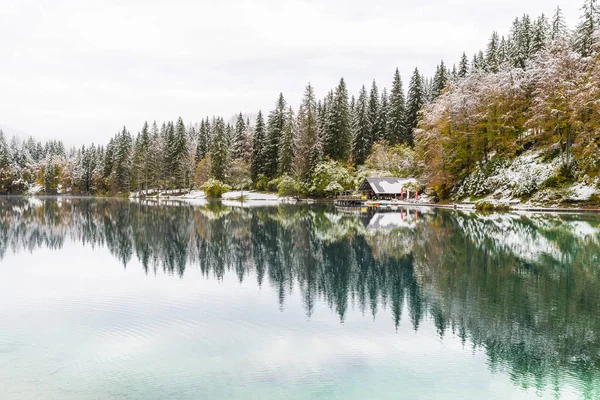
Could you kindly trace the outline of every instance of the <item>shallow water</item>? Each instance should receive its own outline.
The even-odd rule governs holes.
[[[403,209],[389,213],[346,213],[324,205],[307,206],[227,207],[217,203],[203,206],[142,204],[113,200],[0,198],[0,386],[3,399],[169,399],[363,399],[600,398],[600,216],[592,215],[493,214],[485,216],[447,210]]]

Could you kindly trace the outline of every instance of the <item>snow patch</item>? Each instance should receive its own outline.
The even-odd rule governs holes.
[[[268,193],[264,193],[245,191],[229,191],[231,192],[224,193],[221,197],[225,200],[237,199],[243,196],[245,200],[263,200],[276,201],[281,199],[276,194]]]
[[[579,182],[570,187],[568,191],[567,199],[574,201],[584,201],[588,200],[595,195],[600,194],[600,189],[594,186],[586,184],[582,182]]]

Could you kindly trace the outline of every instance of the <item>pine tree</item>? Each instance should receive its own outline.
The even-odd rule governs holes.
[[[266,136],[264,119],[261,111],[259,111],[257,116],[253,141],[253,146],[251,162],[251,180],[256,183],[261,175],[263,175],[265,171],[265,148]]]
[[[437,98],[447,86],[449,79],[448,73],[443,61],[443,59],[438,67],[437,67],[435,75],[434,75],[431,100],[433,100]]]
[[[544,14],[543,14],[534,21],[533,27],[531,49],[532,54],[536,54],[540,52],[546,48],[546,44],[548,40],[549,30],[549,25],[547,20]]]
[[[269,115],[267,125],[267,134],[266,143],[264,149],[265,154],[264,155],[264,174],[269,178],[273,178],[277,176],[278,166],[279,143],[282,135],[285,124],[286,108],[286,103],[282,93],[281,92],[276,104],[276,108]]]
[[[149,157],[150,145],[150,137],[149,126],[146,120],[142,128],[142,129],[135,142],[134,149],[133,165],[132,166],[134,171],[133,178],[137,184],[135,188],[138,190],[147,189],[150,175],[150,161]]]
[[[499,38],[498,33],[494,31],[491,37],[487,47],[486,54],[486,66],[488,71],[496,74],[499,70],[500,61],[499,63],[499,52],[500,42]]]
[[[195,155],[195,162],[197,163],[204,159],[209,152],[210,147],[209,144],[210,143],[209,136],[209,130],[206,122],[203,119],[200,124],[198,135],[197,145]]]
[[[335,160],[344,160],[348,158],[350,148],[351,136],[350,113],[348,101],[348,93],[344,79],[342,77],[334,93],[330,93],[325,104],[323,147],[324,154]]]
[[[181,117],[180,116],[175,126],[175,130],[171,146],[171,169],[170,173],[173,178],[173,186],[178,189],[189,188],[192,184],[192,174],[190,162],[190,156],[188,144],[188,139],[185,126]]]
[[[132,137],[125,127],[124,127],[121,133],[116,136],[114,157],[113,184],[113,190],[116,192],[129,192],[130,188],[131,170]]]
[[[234,138],[232,146],[232,159],[240,159],[242,158],[246,142],[246,124],[241,112],[239,114],[236,121]]]
[[[378,89],[375,80],[373,80],[370,92],[368,104],[368,108],[369,134],[369,140],[370,146],[375,142],[380,139],[380,132],[378,131],[378,127],[377,120],[379,116],[379,100]]]
[[[520,68],[526,68],[527,64],[531,57],[532,53],[532,26],[530,17],[525,13],[521,19],[517,18],[514,20],[511,30],[511,39],[513,43],[511,47],[511,58],[514,66]]]
[[[292,172],[296,134],[296,123],[293,110],[290,106],[285,117],[285,123],[280,144],[278,158],[278,171],[279,175],[288,174]]]
[[[434,83],[432,78],[428,78],[423,75],[421,75],[421,79],[423,91],[423,98],[424,104],[427,104],[433,101],[434,87],[433,83]]]
[[[498,65],[500,66],[504,66],[509,61],[510,57],[510,52],[508,43],[505,37],[503,36],[502,36],[498,52]]]
[[[153,189],[158,189],[161,187],[161,183],[163,166],[163,159],[161,156],[163,147],[162,140],[156,121],[154,121],[150,133],[150,142],[147,159],[148,158],[147,164],[148,166],[148,186]]]
[[[5,170],[9,168],[11,163],[11,157],[12,159],[10,152],[5,136],[2,130],[0,130],[0,169],[5,169]]]
[[[466,55],[467,54],[463,52],[459,65],[459,67],[458,74],[459,78],[465,78],[467,75],[469,71],[468,60]]]
[[[422,78],[417,68],[415,69],[409,85],[406,114],[407,116],[406,122],[407,132],[407,141],[410,146],[412,146],[414,142],[414,137],[413,130],[417,127],[419,120],[419,114],[421,109],[425,103],[424,98],[424,94]]]
[[[371,148],[371,127],[369,119],[369,106],[367,98],[367,92],[365,86],[363,85],[360,91],[355,107],[355,118],[353,122],[354,135],[353,146],[353,160],[355,164],[360,165],[364,163],[370,152]]]
[[[171,173],[175,167],[176,160],[175,147],[175,129],[173,123],[169,121],[169,122],[163,125],[164,129],[162,131],[164,148],[162,153],[164,156],[163,164],[162,179],[168,189],[175,189],[175,184],[173,174]]]
[[[567,34],[567,29],[564,17],[561,9],[558,5],[552,18],[550,36],[551,41],[557,41],[557,40],[566,38]]]
[[[405,97],[401,77],[398,68],[396,68],[390,96],[390,101],[387,120],[388,124],[386,132],[387,132],[387,139],[390,144],[407,143],[409,139],[406,134],[406,112]]]
[[[232,146],[234,138],[234,134],[235,135],[233,126],[229,123],[227,123],[226,126],[226,131],[225,129],[226,135],[225,135],[227,147],[230,149]]]
[[[306,88],[302,102],[298,112],[297,124],[298,126],[298,144],[294,163],[297,170],[303,179],[307,180],[310,178],[311,164],[311,155],[317,146],[318,140],[318,125],[317,106],[313,88],[309,82]]]
[[[212,139],[210,155],[211,159],[211,176],[215,179],[224,182],[228,176],[228,152],[226,127],[223,119],[219,117],[214,120],[213,129],[213,139]]]
[[[332,106],[334,99],[334,92],[330,90],[323,100],[319,103],[317,108],[318,112],[318,119],[319,135],[318,135],[322,142],[323,155],[330,158],[334,157],[336,141],[335,132],[335,126],[332,111]]]
[[[597,4],[597,0],[585,0],[582,10],[583,14],[580,18],[580,22],[578,25],[574,34],[573,41],[574,49],[583,57],[589,57],[593,55],[594,47],[599,40],[598,31],[600,27],[600,11]]]
[[[487,65],[485,59],[485,57],[483,51],[480,50],[477,54],[476,57],[476,62],[477,66],[475,69],[482,71],[486,71],[487,69]]]
[[[378,130],[380,133],[380,139],[387,140],[388,136],[387,129],[387,118],[389,111],[389,98],[385,87],[382,92],[379,111],[378,124]]]

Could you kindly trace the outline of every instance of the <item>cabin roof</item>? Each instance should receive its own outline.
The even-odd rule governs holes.
[[[407,185],[417,183],[417,180],[414,178],[386,178],[370,177],[365,179],[361,185],[360,184],[359,190],[364,191],[372,191],[376,194],[398,194],[403,190],[401,189],[407,186]]]

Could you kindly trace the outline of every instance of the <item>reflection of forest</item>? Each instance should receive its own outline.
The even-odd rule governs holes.
[[[318,300],[323,300],[344,320],[348,307],[354,305],[375,315],[382,306],[388,307],[397,326],[405,309],[415,330],[426,317],[434,322],[440,336],[454,333],[466,343],[486,349],[491,369],[509,371],[513,380],[527,386],[561,386],[567,369],[586,398],[597,398],[600,384],[600,218],[568,216],[520,216],[509,214],[484,217],[449,211],[432,211],[411,220],[410,215],[370,216],[343,214],[328,206],[281,205],[276,207],[230,208],[215,204],[202,207],[148,205],[115,200],[51,199],[42,201],[15,198],[0,204],[0,259],[9,249],[32,251],[42,246],[60,250],[67,239],[95,246],[105,246],[125,266],[135,256],[148,272],[162,271],[183,276],[188,265],[197,266],[207,277],[222,278],[227,271],[234,271],[241,282],[252,274],[260,285],[268,284],[277,289],[281,305],[293,289],[299,288],[309,317]]]

